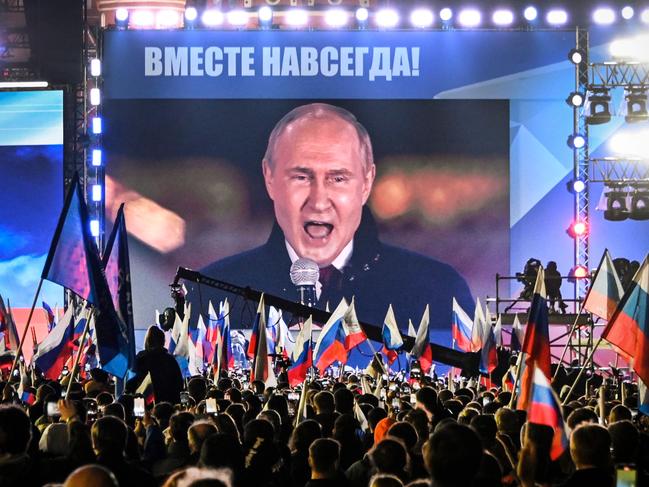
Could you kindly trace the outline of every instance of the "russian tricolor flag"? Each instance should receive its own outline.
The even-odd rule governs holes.
[[[345,313],[343,319],[343,327],[345,334],[345,346],[347,351],[349,351],[368,339],[358,320],[355,310],[354,296]]]
[[[39,345],[37,352],[33,359],[36,364],[48,379],[55,380],[59,377],[67,360],[73,355],[73,306],[69,306],[62,319],[60,319],[53,329]]]
[[[605,250],[583,304],[583,309],[600,317],[606,320],[610,320],[618,305],[623,295],[624,291],[620,280],[615,269],[612,259],[608,250]]]
[[[426,374],[429,372],[432,365],[432,351],[429,342],[429,324],[430,318],[429,305],[427,304],[421,319],[413,347],[410,352],[413,357],[419,361],[422,371]]]
[[[397,350],[401,348],[403,344],[403,340],[400,334],[392,306],[390,304],[385,318],[382,329],[383,347],[383,351],[387,357],[389,364],[392,364],[396,359],[398,354]]]
[[[456,345],[462,350],[466,352],[473,351],[472,336],[473,323],[469,316],[461,307],[455,298],[453,298],[452,313],[452,337]]]
[[[530,367],[533,371],[533,379],[527,419],[531,423],[546,425],[553,428],[554,434],[550,454],[552,460],[556,460],[568,448],[568,441],[559,401],[554,392],[544,372],[537,367]]]
[[[289,386],[294,387],[303,382],[306,378],[308,370],[312,365],[311,335],[312,331],[312,319],[310,316],[303,324],[301,329],[297,337],[291,358],[292,364],[287,371]]]
[[[616,310],[601,336],[633,358],[633,368],[645,384],[649,383],[649,254],[644,260],[632,280],[631,285],[622,298]]]
[[[263,330],[264,334],[266,332],[265,317],[265,313],[264,296],[262,292],[258,308],[252,328],[248,346],[247,353],[248,358],[253,359],[255,356],[257,349],[257,344],[259,340],[260,330],[260,323],[262,320],[262,313],[264,325]],[[266,340],[264,337],[264,343]]]
[[[347,351],[345,345],[345,334],[343,326],[344,315],[348,307],[347,303],[343,298],[322,329],[319,336],[314,349],[314,362],[321,374],[336,360],[344,364],[347,360]]]
[[[48,321],[48,332],[50,332],[54,326],[55,322],[55,317],[54,313],[49,305],[44,301],[42,301],[42,306],[44,310],[46,313]]]
[[[471,339],[472,345],[472,351],[480,351],[483,347],[486,325],[486,318],[479,298],[476,298],[476,304],[473,322]]]
[[[259,304],[255,321],[255,325],[257,329],[258,335],[255,339],[256,349],[255,351],[253,365],[251,369],[251,382],[255,380],[263,381],[267,387],[273,387],[277,385],[276,377],[274,372],[272,358],[268,355],[266,328],[266,320],[264,300],[262,295]]]

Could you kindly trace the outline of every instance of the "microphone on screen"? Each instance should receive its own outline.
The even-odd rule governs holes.
[[[290,277],[291,281],[296,287],[301,304],[312,307],[317,303],[316,291],[316,284],[319,279],[320,271],[317,263],[309,259],[300,258],[291,265],[290,272]]]

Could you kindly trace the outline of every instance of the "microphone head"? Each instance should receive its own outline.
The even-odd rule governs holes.
[[[309,259],[300,258],[291,265],[290,272],[290,278],[293,284],[297,286],[315,286],[319,278],[320,273],[319,266],[313,261]]]

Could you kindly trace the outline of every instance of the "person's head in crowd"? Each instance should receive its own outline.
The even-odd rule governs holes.
[[[397,476],[389,474],[377,474],[372,476],[369,482],[368,487],[403,487],[403,482]]]
[[[200,377],[194,377],[189,380],[187,386],[187,390],[189,394],[197,403],[205,399],[206,394],[207,390],[207,384],[204,378]]]
[[[228,434],[222,433],[216,433],[207,437],[203,443],[200,452],[199,466],[207,468],[229,468],[234,472],[241,472],[243,465],[243,451],[240,444],[235,438]]]
[[[428,439],[430,433],[429,429],[428,420],[426,414],[422,410],[413,409],[404,416],[404,420],[410,424],[414,427],[417,433],[419,446]]]
[[[358,396],[356,399],[359,404],[368,404],[372,406],[373,408],[377,408],[379,404],[379,400],[378,399],[375,395],[369,393],[365,393]]]
[[[435,431],[424,445],[423,452],[425,466],[432,478],[434,487],[445,487],[467,485],[471,485],[479,470],[482,461],[483,449],[480,439],[477,433],[469,427],[452,422],[448,422],[436,427]]]
[[[177,412],[171,416],[169,423],[170,434],[173,442],[182,445],[188,445],[188,431],[194,420],[193,414],[186,412]]]
[[[232,387],[225,392],[226,397],[233,403],[241,403],[242,401],[242,395],[240,390],[236,388]]]
[[[277,437],[281,431],[281,419],[279,414],[275,410],[266,409],[259,413],[258,419],[266,420],[272,425],[274,433]]]
[[[336,412],[343,414],[353,414],[354,398],[353,392],[346,388],[340,388],[334,392],[334,396],[335,408]]]
[[[48,383],[40,385],[37,389],[36,396],[36,402],[38,403],[42,403],[47,396],[54,395],[57,393],[55,391]]]
[[[442,404],[448,400],[452,399],[453,397],[453,392],[448,389],[444,389],[438,392],[438,402]]]
[[[311,259],[321,267],[329,266],[352,240],[361,222],[362,209],[370,195],[375,175],[375,169],[370,138],[367,132],[351,113],[341,108],[321,103],[299,106],[287,114],[279,121],[271,133],[262,165],[265,184],[269,196],[273,203],[276,220],[283,232],[286,240],[299,257]],[[314,194],[309,180],[319,181],[328,185],[329,177],[336,185],[324,193]],[[327,246],[319,243],[326,236]],[[323,207],[324,201],[328,202],[327,208]]]
[[[321,391],[316,394],[314,398],[314,405],[316,414],[330,414],[334,412],[335,408],[335,403],[334,396],[331,392],[327,391]]]
[[[96,399],[98,407],[102,408],[103,407],[109,404],[113,403],[114,400],[113,395],[107,392],[102,392],[97,395]]]
[[[256,395],[263,395],[265,391],[265,383],[262,381],[258,380],[254,380],[254,381],[250,383],[250,388],[253,390]]]
[[[437,407],[437,392],[431,387],[426,386],[417,391],[416,395],[416,399],[415,408],[423,410],[426,414],[430,422],[434,419],[434,415]]]
[[[163,431],[169,426],[169,422],[171,417],[175,412],[174,405],[168,402],[160,402],[156,403],[152,410],[152,415],[156,420]]]
[[[384,408],[374,407],[367,416],[368,423],[371,431],[374,432],[377,426],[383,419],[387,417],[387,412]]]
[[[496,412],[495,417],[496,425],[499,433],[505,434],[509,436],[513,435],[518,436],[520,428],[516,412],[508,407],[502,407]]]
[[[217,433],[217,428],[212,422],[206,421],[195,421],[190,427],[188,431],[188,442],[191,453],[199,453],[205,440],[210,436]]]
[[[631,410],[627,407],[621,404],[616,404],[611,410],[608,416],[608,424],[612,424],[616,422],[626,420],[630,421],[633,419]]]
[[[592,468],[609,468],[611,457],[610,451],[611,447],[611,438],[607,430],[603,427],[597,424],[581,423],[572,433],[570,439],[570,453],[577,470]]]
[[[292,432],[289,443],[289,447],[292,452],[307,452],[311,444],[317,439],[322,437],[322,433],[320,425],[317,421],[308,419],[299,423]]]
[[[68,475],[62,487],[85,487],[89,486],[96,487],[119,487],[118,481],[113,473],[103,466],[95,464],[90,464],[78,468]]]
[[[309,453],[308,462],[311,469],[311,479],[330,479],[335,477],[338,471],[340,456],[340,445],[338,441],[327,438],[319,438],[314,441],[309,448]]]
[[[373,447],[369,453],[370,461],[376,472],[395,475],[404,481],[408,481],[409,471],[409,456],[405,445],[400,439],[391,437],[386,437]]]
[[[100,418],[94,422],[91,431],[93,449],[98,457],[107,456],[121,458],[124,454],[128,434],[126,424],[120,419],[113,416],[108,416]]]
[[[281,419],[282,424],[289,421],[289,417],[288,402],[286,397],[282,394],[273,394],[269,399],[267,405],[267,409],[277,412]]]
[[[581,424],[586,423],[597,423],[598,419],[597,415],[594,410],[588,407],[582,407],[575,410],[568,416],[567,420],[567,424],[570,429],[573,430]]]
[[[381,441],[387,436],[387,432],[389,429],[396,421],[392,416],[386,416],[378,422],[376,426],[373,431],[374,435],[374,444],[376,445]]]
[[[65,423],[52,423],[46,427],[41,436],[39,442],[39,450],[52,456],[66,456],[69,450],[69,436],[68,425]]]
[[[414,426],[407,422],[403,421],[399,421],[391,426],[388,430],[387,435],[389,437],[397,438],[403,442],[408,452],[412,452],[418,443],[419,439],[418,434]]]
[[[481,413],[483,407],[481,403],[477,401],[472,401],[467,404],[466,404],[465,408],[471,408]]]
[[[164,483],[162,487],[232,487],[232,473],[226,469],[213,469],[189,467],[178,471],[171,475]]]
[[[468,407],[469,401],[466,406],[458,399],[451,399],[453,400],[446,401],[443,406],[454,418],[458,418],[460,414],[464,407]]]
[[[482,414],[487,415],[495,415],[495,413],[503,406],[497,401],[493,401],[484,405],[482,409]]]
[[[502,391],[498,394],[497,398],[497,402],[501,405],[507,405],[510,403],[511,397],[511,392],[507,391]]]
[[[219,433],[226,433],[234,437],[239,441],[241,434],[234,420],[230,415],[226,413],[227,414],[218,414],[212,419]]]
[[[30,419],[21,407],[10,405],[0,405],[0,457],[6,459],[24,454],[28,448],[32,438],[32,429]]]
[[[480,413],[478,410],[471,407],[466,407],[460,412],[457,418],[458,423],[466,425],[470,425],[473,418],[474,418],[480,415]]]
[[[485,448],[491,448],[496,440],[497,428],[496,422],[493,415],[479,415],[471,419],[470,425],[479,435]]]
[[[134,397],[132,394],[128,394],[124,393],[115,401],[123,406],[125,414],[125,420],[129,425],[133,425],[134,416],[133,412],[134,404]]]
[[[227,391],[233,387],[233,382],[231,378],[227,377],[223,377],[218,380],[217,385],[217,389],[223,392]]]
[[[103,407],[103,416],[113,416],[123,420],[125,420],[125,411],[123,405],[118,402],[113,402],[108,404]]]
[[[164,348],[165,342],[165,335],[163,331],[159,328],[154,325],[149,327],[146,333],[144,341],[144,346],[145,350],[149,351],[156,350]]]
[[[614,463],[637,463],[638,451],[640,443],[640,435],[636,426],[629,420],[620,420],[608,425],[608,430],[611,438],[612,448],[612,454]]]
[[[226,409],[225,413],[233,420],[238,431],[240,436],[243,432],[243,419],[246,411],[243,405],[239,403],[235,403],[229,405]]]
[[[272,424],[268,421],[263,419],[256,419],[247,423],[244,428],[243,445],[247,448],[251,447],[260,440],[266,442],[273,442],[274,432]]]

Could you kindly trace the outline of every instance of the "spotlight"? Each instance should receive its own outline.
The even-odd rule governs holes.
[[[131,25],[141,27],[151,27],[154,25],[155,21],[154,13],[149,10],[134,10],[130,16],[131,17],[130,21]]]
[[[576,193],[580,193],[585,190],[586,186],[586,184],[583,180],[577,179],[570,183],[572,190]]]
[[[102,153],[101,149],[93,149],[92,152],[91,165],[97,167],[102,165]]]
[[[585,97],[583,93],[577,92],[573,92],[567,97],[566,102],[569,106],[576,107],[582,107],[585,101]]]
[[[186,22],[191,23],[195,22],[198,16],[198,12],[196,8],[194,7],[187,7],[185,10],[184,15]]]
[[[507,9],[499,9],[494,12],[492,16],[492,20],[495,25],[502,26],[508,26],[512,24],[514,20],[514,15],[512,11]]]
[[[398,24],[399,20],[399,16],[396,10],[390,9],[380,9],[376,14],[376,24],[380,27],[386,28],[390,28],[394,27]]]
[[[619,60],[627,60],[635,58],[637,53],[636,45],[632,39],[618,39],[610,43],[609,48],[609,52],[612,57]]]
[[[622,184],[616,184],[610,186],[608,191],[605,194],[607,201],[606,209],[604,212],[604,219],[611,221],[621,221],[626,220],[629,216],[629,211],[627,207],[627,192]]]
[[[642,22],[646,24],[649,24],[649,8],[647,8],[643,10],[640,17]]]
[[[626,93],[625,98],[627,105],[627,113],[624,120],[628,123],[632,123],[649,120],[649,114],[647,110],[647,93],[645,88],[634,86],[629,86]]]
[[[241,9],[234,9],[227,12],[226,17],[229,24],[233,26],[240,27],[247,25],[249,18],[248,13]]]
[[[647,184],[637,186],[632,194],[629,217],[634,220],[649,220],[649,185]]]
[[[285,19],[286,23],[291,26],[296,27],[305,26],[308,22],[308,15],[306,11],[301,9],[291,9],[286,12]]]
[[[410,16],[410,21],[413,26],[420,28],[426,28],[431,26],[434,20],[434,16],[431,10],[422,8],[417,9],[413,10]]]
[[[589,106],[589,113],[586,117],[586,123],[592,125],[604,124],[611,120],[611,116],[609,104],[610,104],[611,98],[606,88],[594,88],[592,93],[588,98]]]
[[[116,22],[119,23],[125,24],[128,20],[129,14],[128,10],[125,8],[118,8],[116,11],[115,16]]]
[[[349,19],[349,15],[347,11],[339,8],[335,8],[325,12],[325,23],[331,27],[343,27],[348,23]]]
[[[623,19],[628,20],[632,19],[635,13],[635,12],[632,6],[625,6],[621,11],[621,15]]]
[[[551,10],[546,14],[546,19],[548,23],[554,26],[560,26],[566,24],[568,19],[568,15],[566,11],[559,9]]]
[[[581,63],[585,61],[586,57],[584,51],[574,48],[569,51],[568,58],[572,63],[576,65]]]
[[[94,106],[98,106],[99,105],[101,101],[101,97],[99,88],[92,88],[90,91],[90,97],[89,95],[90,103],[90,104]]]
[[[222,12],[214,9],[209,9],[211,10],[206,10],[203,14],[201,18],[203,24],[209,27],[222,25],[224,21],[224,16]]]
[[[92,132],[93,134],[97,135],[102,133],[102,119],[99,117],[93,117],[91,122]]]
[[[98,184],[94,184],[96,185],[92,185],[92,201],[97,202],[101,201],[102,199],[102,186]]]
[[[567,142],[568,146],[574,149],[579,149],[583,148],[586,144],[586,139],[583,135],[579,134],[573,134],[568,137],[568,138]]]
[[[567,231],[572,238],[576,238],[587,234],[588,230],[588,227],[586,223],[582,221],[574,221],[570,226]]]
[[[569,274],[569,277],[573,277],[575,279],[583,279],[589,277],[589,273],[588,269],[584,266],[580,265],[576,265],[576,266],[572,268]]]
[[[616,18],[616,15],[614,10],[610,8],[606,7],[607,8],[597,8],[593,13],[592,18],[595,23],[601,25],[609,25],[615,22]]]
[[[467,27],[476,27],[480,25],[481,21],[481,14],[478,10],[474,9],[465,9],[459,12],[458,21],[460,25]]]
[[[160,27],[167,28],[176,27],[179,25],[180,21],[178,12],[171,10],[160,10],[157,14],[157,23]]]
[[[538,15],[538,13],[537,9],[533,6],[529,6],[527,7],[526,7],[523,14],[525,19],[529,22],[531,22],[537,19]]]
[[[95,219],[91,219],[93,220],[90,220],[90,231],[92,236],[94,237],[98,237],[100,232],[99,231],[100,227],[99,225],[99,221]]]
[[[273,10],[268,6],[263,6],[259,8],[258,12],[258,16],[259,22],[264,24],[268,24],[272,23],[273,15]]]
[[[451,8],[445,7],[440,10],[440,15],[439,13],[440,19],[444,22],[448,22],[452,19],[453,15],[453,12]]]
[[[369,12],[367,8],[361,7],[356,10],[355,15],[356,19],[358,22],[363,23],[367,22],[367,21],[369,17]]]
[[[99,77],[101,74],[101,63],[100,59],[95,58],[91,60],[90,65],[90,72],[93,77]]]

